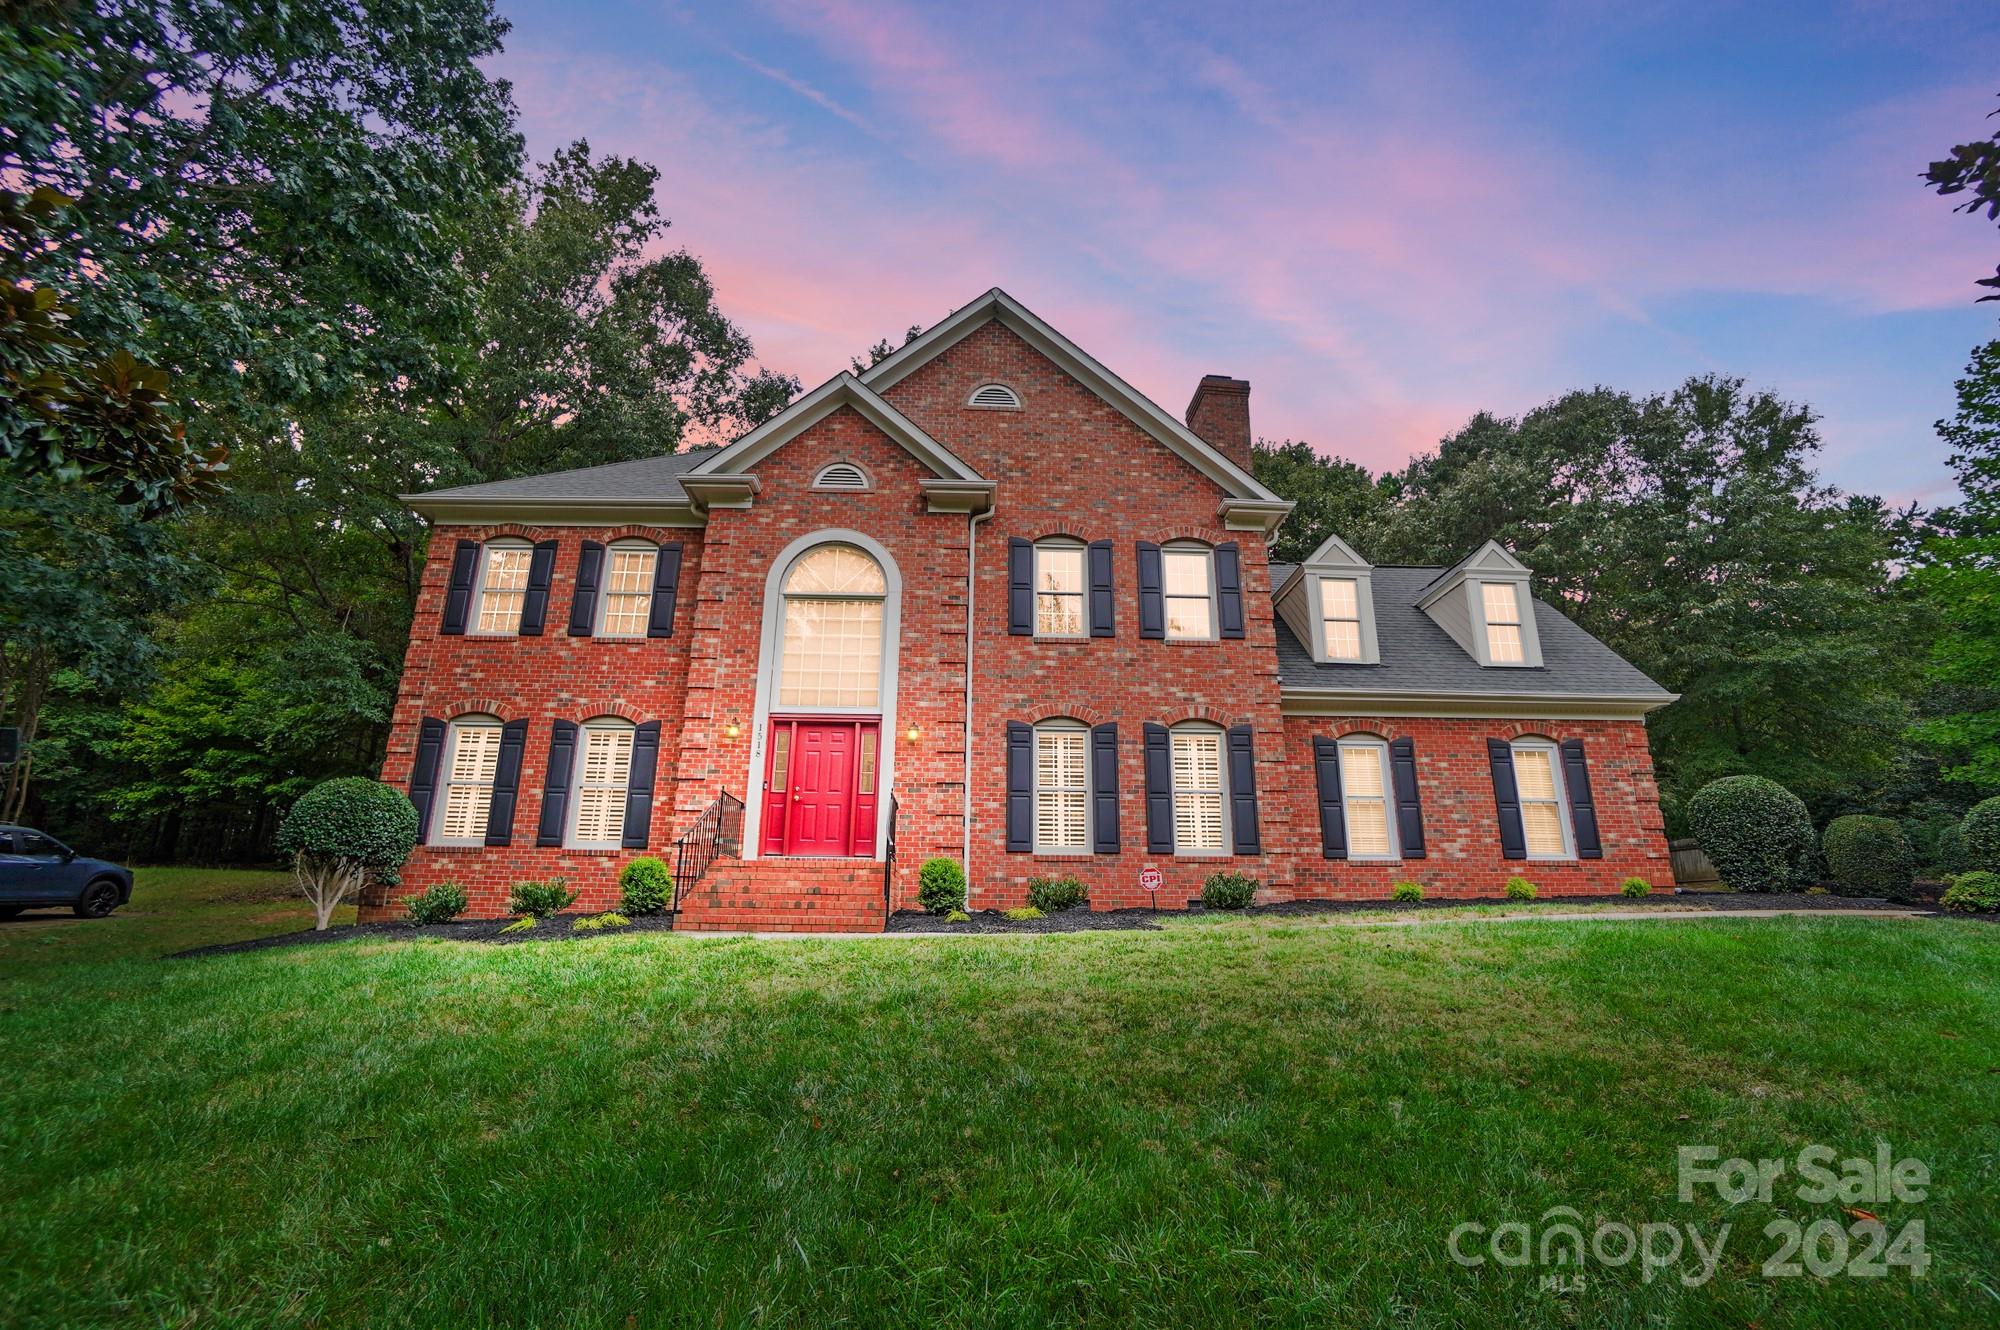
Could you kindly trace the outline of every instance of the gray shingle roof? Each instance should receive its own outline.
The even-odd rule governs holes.
[[[429,491],[422,498],[499,500],[542,499],[554,501],[617,499],[675,502],[688,498],[679,477],[715,453],[716,447],[701,447],[673,454],[605,464],[597,466]]]
[[[1549,603],[1533,601],[1544,664],[1539,668],[1484,669],[1415,603],[1443,569],[1385,566],[1374,568],[1372,578],[1380,664],[1318,664],[1280,616],[1276,626],[1281,685],[1288,689],[1436,694],[1533,694],[1668,700],[1672,695]],[[1273,589],[1281,585],[1295,565],[1274,563],[1269,567]]]

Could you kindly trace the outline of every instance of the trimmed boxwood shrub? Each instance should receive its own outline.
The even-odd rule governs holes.
[[[652,915],[663,912],[671,898],[673,887],[672,875],[663,861],[655,856],[641,856],[627,863],[620,872],[619,882],[621,893],[621,912],[628,916]]]
[[[434,884],[422,892],[407,899],[405,903],[408,921],[416,925],[438,924],[448,922],[464,912],[468,903],[464,890],[454,880],[446,880]]]
[[[316,928],[327,929],[332,913],[347,896],[359,891],[370,879],[392,886],[400,883],[400,870],[418,840],[418,817],[407,795],[381,782],[363,777],[338,777],[321,782],[296,800],[276,832],[276,848],[292,856],[296,880],[315,908]]]
[[[1208,877],[1203,885],[1200,898],[1204,906],[1214,909],[1233,910],[1247,908],[1254,900],[1255,894],[1261,884],[1257,878],[1233,872],[1218,872]]]
[[[538,919],[558,914],[576,900],[578,892],[569,886],[567,879],[559,876],[542,881],[528,880],[514,883],[510,889],[509,908],[512,913]]]
[[[1964,912],[2000,912],[2000,873],[1985,871],[1975,871],[1960,875],[1943,895],[1940,903],[1945,909]]]
[[[1044,913],[1068,910],[1087,903],[1086,885],[1074,875],[1040,876],[1031,878],[1028,883],[1029,902]]]
[[[1647,879],[1635,875],[1624,879],[1621,885],[1621,893],[1626,897],[1635,899],[1649,896],[1652,890],[1652,885]]]
[[[1761,777],[1745,775],[1721,778],[1704,786],[1688,800],[1687,813],[1691,831],[1725,884],[1741,892],[1783,892],[1800,888],[1810,883],[1816,847],[1812,822],[1804,803],[1781,785]]]
[[[935,857],[924,862],[919,869],[919,904],[930,914],[942,914],[963,909],[966,897],[966,881],[963,868],[956,860],[946,857]]]
[[[1504,894],[1507,900],[1523,901],[1536,899],[1537,891],[1536,885],[1523,877],[1515,876],[1507,880],[1504,887]]]
[[[1392,900],[1403,903],[1414,903],[1422,901],[1424,897],[1424,888],[1416,881],[1400,881],[1393,885],[1391,893]]]
[[[2000,873],[2000,795],[1977,803],[1966,815],[1961,825],[1963,852],[1967,865],[1974,870]]]
[[[1835,890],[1842,895],[1899,898],[1909,895],[1915,873],[1914,854],[1900,826],[1892,819],[1856,814],[1833,818],[1823,834],[1822,849]]]

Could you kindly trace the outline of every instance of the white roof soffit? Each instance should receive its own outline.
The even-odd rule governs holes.
[[[990,484],[852,373],[843,371],[688,472],[682,484],[708,476],[733,476],[745,474],[752,466],[843,406],[849,406],[944,479],[968,485]]]
[[[1291,504],[1266,488],[1175,418],[996,286],[862,373],[862,383],[883,392],[988,322],[996,318],[1035,349],[1091,389],[1137,425],[1224,489],[1232,498],[1290,509]]]

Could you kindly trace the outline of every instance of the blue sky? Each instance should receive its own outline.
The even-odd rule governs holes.
[[[1514,415],[1578,386],[1667,389],[1691,373],[1725,372],[1814,407],[1823,417],[1825,478],[1845,488],[1930,504],[1951,494],[1933,426],[1972,347],[2000,332],[2000,312],[1972,284],[2000,263],[2000,228],[1953,213],[1917,177],[1950,144],[1988,133],[2000,88],[2000,5],[1725,5],[903,4],[890,0],[760,0],[736,5],[499,0],[515,29],[493,69],[514,82],[531,151],[541,157],[574,137],[657,164],[671,240],[705,259],[725,309],[754,336],[762,362],[816,384],[877,338],[934,320],[994,284],[1005,288],[1175,412],[1206,371],[1250,378],[1256,432],[1300,439],[1376,468],[1397,466],[1481,409]]]

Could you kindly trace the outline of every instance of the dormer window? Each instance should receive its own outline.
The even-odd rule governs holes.
[[[967,405],[975,408],[1001,410],[1020,410],[1022,405],[1019,395],[1007,385],[996,383],[987,383],[976,388],[969,397]]]
[[[1352,577],[1340,578],[1329,577],[1320,579],[1321,622],[1326,658],[1330,661],[1358,662],[1363,659],[1362,624],[1358,581]]]
[[[1488,655],[1492,664],[1521,664],[1525,662],[1521,618],[1521,607],[1517,588],[1513,582],[1481,582],[1480,586]]]
[[[1381,663],[1375,621],[1373,568],[1353,547],[1336,535],[1329,535],[1313,553],[1279,583],[1274,596],[1277,611],[1299,642],[1311,651],[1314,661],[1321,664],[1372,665]]]
[[[1489,540],[1465,559],[1440,573],[1419,595],[1417,605],[1483,668],[1537,668],[1544,664],[1530,590],[1531,570],[1497,541]]]

